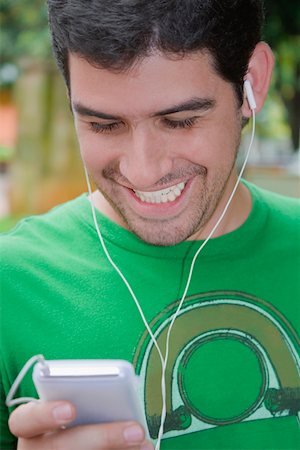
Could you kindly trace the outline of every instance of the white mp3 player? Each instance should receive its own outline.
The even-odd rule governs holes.
[[[139,381],[134,371],[132,364],[123,360],[46,360],[36,363],[33,372],[33,380],[40,399],[45,401],[66,400],[71,402],[76,406],[77,416],[67,427],[72,427],[78,425],[113,422],[118,421],[137,421],[143,426],[148,437],[148,431],[146,419],[139,389]]]

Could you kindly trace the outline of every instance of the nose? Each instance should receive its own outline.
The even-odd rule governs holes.
[[[126,148],[122,153],[120,160],[119,167],[121,173],[131,184],[135,188],[141,190],[151,189],[160,179],[171,171],[172,163],[171,157],[168,153],[167,143],[165,138],[161,135],[159,131],[147,127],[137,126],[132,132],[128,138]]]

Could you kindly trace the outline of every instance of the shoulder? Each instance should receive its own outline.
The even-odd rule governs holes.
[[[31,254],[51,245],[55,245],[57,241],[68,240],[68,236],[74,236],[75,229],[80,229],[77,222],[80,222],[86,201],[85,196],[80,196],[75,199],[55,207],[48,212],[44,214],[27,217],[20,221],[13,229],[8,232],[0,234],[0,242],[1,250],[7,257],[7,254]]]
[[[70,218],[78,213],[82,208],[84,202],[85,196],[83,195],[74,199],[54,207],[46,213],[38,215],[34,215],[26,217],[19,222],[13,229],[5,233],[2,233],[1,237],[4,238],[16,237],[20,235],[28,236],[38,229],[45,227],[49,228],[62,227],[68,224],[68,222],[71,222]]]
[[[260,188],[251,184],[247,183],[247,186],[251,193],[254,202],[256,202],[259,208],[264,209],[269,221],[278,226],[285,226],[292,229],[299,229],[300,223],[300,199],[282,195]]]
[[[278,258],[286,263],[289,261],[294,265],[294,269],[299,264],[300,256],[300,201],[296,198],[292,198],[268,191],[251,185],[250,189],[253,199],[253,214],[256,218],[255,222],[259,231],[256,235],[255,245],[260,249],[264,248],[269,254],[270,258]]]

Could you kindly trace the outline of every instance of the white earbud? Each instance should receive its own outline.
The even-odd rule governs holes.
[[[250,81],[247,78],[244,82],[244,87],[249,106],[251,110],[255,110],[257,106],[256,107],[256,103],[254,95]]]

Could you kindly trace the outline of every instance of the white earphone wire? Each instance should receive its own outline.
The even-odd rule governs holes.
[[[142,309],[138,301],[130,284],[120,269],[112,259],[108,251],[99,227],[96,215],[95,206],[93,202],[91,185],[85,164],[83,163],[87,184],[92,212],[93,220],[98,237],[103,250],[108,260],[124,282],[137,307],[143,322],[150,336],[153,343],[157,350],[161,361],[162,367],[161,392],[162,394],[162,406],[161,421],[156,444],[155,450],[159,450],[163,432],[164,424],[166,416],[166,393],[165,374],[168,360],[170,335],[175,321],[179,314],[187,294],[190,284],[195,264],[199,254],[214,234],[224,217],[227,211],[240,182],[242,176],[247,163],[254,139],[255,133],[255,108],[251,108],[252,116],[252,129],[250,141],[245,157],[244,162],[242,166],[236,182],[229,198],[218,220],[207,237],[198,249],[194,256],[191,264],[187,281],[183,294],[177,309],[173,315],[168,330],[166,340],[166,349],[165,356],[163,356],[161,350],[155,337],[146,319]]]
[[[26,374],[33,364],[40,362],[44,368],[45,372],[49,370],[47,365],[45,364],[45,360],[43,355],[35,355],[28,360],[23,367],[12,385],[7,395],[6,400],[6,405],[9,407],[32,401],[37,402],[38,400],[37,398],[29,397],[21,397],[13,400],[13,398],[19,386]]]
[[[255,107],[251,107],[252,117],[252,131],[249,145],[246,153],[245,158],[236,182],[229,198],[218,220],[207,237],[202,243],[195,254],[192,260],[184,292],[177,308],[171,319],[166,338],[166,349],[165,356],[163,356],[157,341],[146,319],[142,309],[138,301],[130,284],[120,269],[111,257],[108,251],[98,224],[96,213],[96,209],[93,201],[91,185],[86,167],[83,160],[84,170],[87,184],[94,225],[102,248],[109,262],[119,275],[125,284],[137,307],[143,322],[160,357],[162,368],[161,388],[162,398],[162,407],[161,420],[155,450],[159,450],[163,432],[164,425],[166,417],[166,389],[165,376],[169,352],[169,344],[171,332],[176,319],[179,314],[187,294],[190,284],[195,264],[199,254],[215,232],[225,215],[239,184],[248,160],[253,143],[255,134]],[[16,399],[12,399],[15,393],[22,380],[32,365],[36,362],[41,362],[44,366],[44,371],[49,370],[42,355],[36,355],[29,359],[21,370],[16,379],[11,387],[6,399],[6,406],[12,406],[26,402],[39,400],[31,397],[23,397]]]

